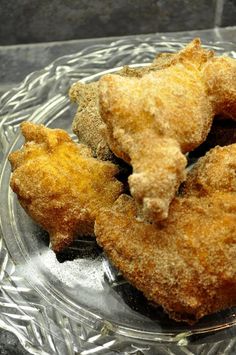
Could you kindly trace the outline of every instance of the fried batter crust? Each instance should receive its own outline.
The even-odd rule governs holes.
[[[98,82],[94,82],[85,84],[81,82],[77,82],[69,89],[69,96],[72,102],[78,103],[78,109],[74,118],[72,126],[74,133],[79,137],[79,142],[88,145],[92,150],[95,156],[102,160],[114,160],[114,156],[107,144],[105,130],[106,126],[101,118],[99,110],[99,97]],[[115,74],[124,77],[133,77],[139,78],[148,73],[159,69],[166,65],[172,55],[173,54],[163,54],[155,58],[154,62],[147,66],[146,67],[134,68],[126,66]]]
[[[185,321],[192,324],[205,315],[236,305],[236,157],[236,144],[222,148],[218,147],[209,152],[205,157],[201,158],[195,168],[190,172],[182,195],[174,198],[170,206],[168,219],[155,225],[140,221],[136,219],[137,210],[133,199],[126,195],[120,196],[114,205],[112,209],[103,209],[96,219],[95,232],[99,244],[114,264],[133,285],[143,292],[148,299],[163,306],[170,317],[178,321]]]
[[[74,132],[78,137],[80,142],[89,146],[93,151],[95,156],[103,160],[112,160],[113,155],[108,146],[103,133],[105,129],[105,125],[101,118],[99,111],[98,94],[98,82],[88,83],[90,84],[85,84],[78,82],[71,87],[69,94],[71,101],[78,103],[78,109],[73,121],[72,128]]]
[[[57,252],[69,245],[77,235],[93,235],[94,222],[98,211],[101,207],[111,206],[122,191],[122,184],[113,177],[118,173],[117,167],[109,162],[102,162],[92,158],[91,152],[86,146],[74,143],[65,131],[58,129],[51,129],[28,122],[21,123],[21,129],[26,141],[22,149],[10,154],[9,159],[12,167],[11,188],[17,195],[20,203],[27,213],[49,233],[53,250]]]
[[[101,116],[106,125],[107,131],[107,141],[112,151],[119,157],[131,163],[134,172],[129,178],[130,191],[136,202],[142,206],[144,215],[149,219],[156,221],[167,218],[169,205],[181,183],[185,178],[186,159],[184,154],[196,148],[205,140],[210,129],[214,116],[221,113],[232,117],[236,117],[235,107],[236,103],[236,67],[235,60],[228,58],[214,58],[214,52],[203,50],[199,39],[195,39],[185,49],[173,55],[160,56],[157,60],[161,69],[147,74],[139,78],[123,77],[111,74],[103,76],[99,83],[99,99]]]

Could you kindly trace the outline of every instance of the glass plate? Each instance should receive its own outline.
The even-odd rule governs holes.
[[[48,248],[48,235],[31,221],[23,210],[9,187],[10,167],[7,158],[9,152],[14,151],[22,145],[23,141],[18,129],[20,122],[27,120],[44,124],[52,128],[58,127],[65,129],[74,137],[71,130],[71,123],[77,107],[69,103],[68,90],[73,83],[79,80],[86,82],[97,80],[102,73],[113,71],[126,64],[143,65],[151,61],[157,52],[167,51],[172,52],[183,48],[189,39],[184,39],[180,42],[155,35],[136,38],[125,38],[106,45],[92,46],[78,53],[60,58],[43,70],[30,74],[20,86],[7,93],[0,100],[0,114],[1,174],[0,178],[1,200],[0,224],[2,237],[0,241],[1,288],[0,299],[0,326],[15,333],[26,349],[33,353],[42,354],[135,354],[181,354],[216,353],[230,353],[235,345],[234,337],[236,327],[235,312],[233,308],[205,318],[192,327],[172,321],[162,312],[161,308],[155,308],[147,302],[141,293],[128,284],[106,258],[94,239],[79,239],[65,252],[57,256]],[[227,43],[207,44],[220,54],[224,53],[236,57],[233,44]]]

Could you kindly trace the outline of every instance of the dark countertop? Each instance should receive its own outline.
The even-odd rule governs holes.
[[[18,1],[16,7],[14,1],[10,0],[0,0],[0,44],[6,45],[10,44],[25,43],[52,42],[56,40],[64,41],[73,39],[131,35],[135,34],[155,32],[178,31],[185,31],[193,29],[201,29],[212,28],[216,25],[221,25],[226,26],[234,24],[233,19],[234,19],[236,7],[231,0],[212,0],[201,0],[197,1],[187,0],[121,0],[117,1],[107,0],[53,0],[49,1],[45,0],[38,1],[26,0]]]
[[[74,53],[92,45],[101,44],[108,44],[119,37],[110,37],[108,38],[102,38],[56,42],[22,45],[0,46],[0,95],[14,87],[15,87],[30,73],[41,69],[51,63],[52,61],[61,56]],[[165,38],[168,39],[172,38],[179,39],[185,36],[193,37],[202,37],[206,41],[218,42],[227,41],[235,43],[236,47],[236,27],[223,28],[225,29],[216,28],[212,30],[204,30],[183,32],[167,33],[160,34]],[[10,333],[5,330],[0,330],[0,355],[24,355],[28,354],[14,334]],[[236,349],[232,349],[232,355],[235,354]]]

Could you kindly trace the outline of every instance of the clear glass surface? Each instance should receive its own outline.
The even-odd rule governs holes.
[[[206,317],[192,327],[171,321],[161,308],[149,304],[140,292],[127,283],[112,265],[92,238],[77,239],[69,249],[57,256],[50,249],[48,235],[29,218],[19,204],[9,185],[11,171],[7,158],[9,153],[21,147],[23,140],[19,132],[19,124],[25,119],[54,128],[64,128],[73,136],[71,124],[77,107],[69,102],[68,91],[71,85],[78,80],[85,82],[96,80],[105,72],[111,72],[124,65],[128,64],[140,66],[150,62],[158,52],[171,52],[181,49],[188,42],[187,38],[179,42],[156,36],[146,36],[146,40],[137,38],[128,38],[117,41],[108,46],[92,46],[78,53],[60,58],[43,70],[29,75],[21,85],[3,96],[0,103],[0,135],[1,173],[0,178],[1,214],[0,218],[1,236],[0,245],[1,281],[0,306],[0,326],[13,331],[28,350],[34,353],[59,354],[73,354],[77,352],[81,354],[114,354],[118,352],[128,354],[156,354],[209,353],[213,349],[230,354],[235,343],[234,339],[236,322],[234,308]],[[227,43],[209,43],[205,45],[216,50],[220,54],[226,54],[236,57],[233,44]]]

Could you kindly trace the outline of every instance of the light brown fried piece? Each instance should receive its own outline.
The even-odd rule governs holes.
[[[235,59],[226,56],[218,57],[215,56],[213,51],[208,51],[198,48],[200,43],[200,39],[195,39],[182,51],[175,53],[162,53],[156,57],[152,64],[154,68],[158,67],[159,70],[164,69],[179,63],[186,63],[187,61],[195,65],[198,63],[199,69],[203,72],[203,76],[210,99],[217,115],[221,115],[223,117],[236,119],[236,63]]]
[[[113,75],[106,75],[100,79],[100,109],[101,115],[107,127],[108,134],[107,138],[109,146],[116,155],[131,163],[134,172],[129,178],[129,182],[131,193],[137,202],[143,206],[144,214],[149,218],[156,220],[167,218],[169,204],[180,184],[185,178],[184,169],[186,165],[186,159],[183,153],[193,149],[196,144],[200,144],[203,139],[203,132],[207,133],[213,113],[199,69],[199,61],[196,55],[196,65],[188,63],[194,58],[188,53],[201,51],[200,44],[194,42],[186,51],[186,60],[188,65],[179,62],[165,69],[150,73],[140,78],[125,78]],[[206,53],[202,52],[202,61],[206,61]]]
[[[145,216],[149,219],[156,221],[167,218],[169,205],[185,176],[186,159],[184,155],[199,146],[206,138],[215,115],[221,113],[235,118],[236,88],[236,67],[235,60],[228,58],[214,58],[214,53],[203,49],[199,39],[195,39],[184,49],[178,53],[170,55],[164,55],[162,64],[161,57],[157,60],[162,69],[151,72],[139,78],[132,78],[113,75],[105,75],[100,79],[99,90],[100,113],[103,120],[106,124],[107,134],[107,141],[112,151],[119,157],[129,162],[133,168],[133,173],[129,178],[130,191],[136,202],[141,205]]]
[[[114,156],[108,146],[104,132],[105,130],[105,125],[101,118],[99,110],[99,99],[98,82],[94,82],[85,84],[81,82],[77,82],[70,87],[69,96],[71,101],[78,104],[78,109],[74,118],[72,126],[73,131],[79,137],[79,142],[88,145],[92,150],[95,156],[102,160],[114,160]],[[126,66],[115,74],[124,77],[133,77],[139,78],[148,73],[162,68],[167,61],[165,58],[169,58],[170,54],[163,54],[163,55],[155,59],[153,63],[144,67],[132,67]]]
[[[205,157],[199,160],[188,174],[188,178],[183,187],[184,194],[194,194],[198,196],[203,196],[213,194],[217,191],[233,192],[234,194],[236,191],[236,143],[228,146],[222,147],[218,146],[208,152]]]
[[[215,114],[224,116],[223,117],[235,119],[236,117],[236,60],[232,58],[228,57],[212,57],[211,60],[207,62],[203,69],[203,73],[207,88],[207,91],[213,105]]]
[[[214,149],[201,159],[189,175],[183,195],[174,198],[171,204],[168,219],[157,224],[150,224],[136,219],[137,212],[134,200],[126,195],[119,196],[112,209],[103,209],[96,219],[95,232],[98,242],[115,266],[121,271],[125,278],[141,291],[151,301],[162,306],[171,318],[192,324],[204,316],[236,305],[236,159],[236,144],[228,147]]]
[[[89,149],[84,145],[74,143],[65,131],[58,129],[51,129],[25,121],[21,126],[22,133],[26,141],[23,147],[19,150],[10,154],[9,159],[12,167],[11,188],[17,195],[20,203],[29,215],[49,233],[52,247],[55,252],[61,251],[73,241],[77,235],[92,235],[96,216],[101,207],[110,207],[120,194],[122,190],[122,184],[114,178],[118,171],[117,167],[112,163],[99,161],[93,158]]]

